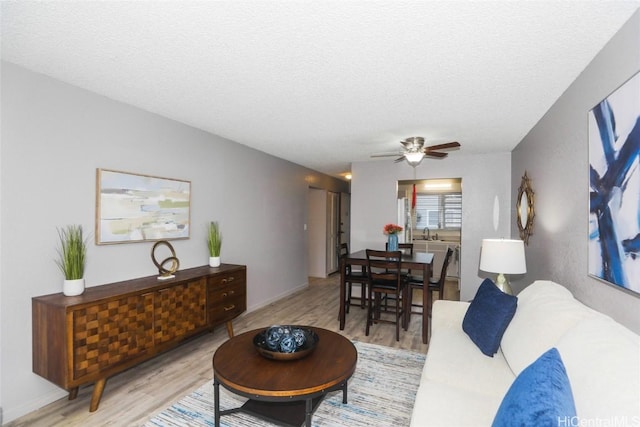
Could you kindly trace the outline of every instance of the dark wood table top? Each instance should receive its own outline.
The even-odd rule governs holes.
[[[433,263],[434,255],[433,253],[415,252],[411,255],[405,254],[403,252],[401,261],[403,266],[410,264],[427,264],[431,265]],[[366,263],[367,259],[366,254],[366,250],[361,250],[348,254],[346,258],[352,263],[357,262],[362,262]]]
[[[311,327],[320,337],[317,346],[311,354],[299,360],[283,361],[269,359],[259,355],[253,344],[253,337],[267,327],[240,334],[223,343],[216,351],[213,357],[213,367],[215,378],[225,387],[238,392],[259,397],[285,397],[310,395],[334,387],[350,378],[355,371],[357,360],[357,350],[350,340],[341,335],[326,329]]]

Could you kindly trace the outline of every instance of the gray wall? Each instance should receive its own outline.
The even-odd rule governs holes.
[[[386,238],[382,231],[384,224],[392,222],[397,224],[397,180],[448,178],[462,178],[462,201],[461,270],[461,300],[472,299],[481,282],[481,277],[489,277],[486,273],[480,272],[478,268],[481,242],[483,238],[509,237],[511,224],[510,211],[511,202],[510,185],[511,157],[510,153],[498,153],[482,155],[465,155],[463,146],[460,151],[451,153],[449,157],[443,160],[425,159],[415,170],[405,162],[394,163],[392,159],[369,162],[361,162],[352,164],[351,203],[352,210],[351,231],[351,251],[369,248],[383,248]],[[498,209],[495,213],[498,217],[498,227],[494,229],[494,202],[497,196]]]
[[[307,221],[307,199],[309,186],[337,191],[349,191],[347,183],[190,127],[3,62],[2,67],[1,191],[2,209],[0,236],[1,258],[0,282],[1,400],[6,422],[65,395],[62,390],[31,372],[31,297],[60,292],[63,278],[54,263],[57,241],[56,227],[68,224],[81,224],[93,235],[95,208],[96,167],[188,180],[192,182],[191,239],[172,242],[183,269],[207,264],[206,225],[211,220],[219,220],[224,238],[222,262],[248,265],[248,309],[253,310],[307,285],[307,236],[303,226]],[[157,273],[150,257],[152,242],[98,246],[89,245],[86,281],[88,287]]]
[[[587,271],[588,202],[588,132],[587,119],[589,111],[640,69],[640,12],[636,12],[630,20],[606,46],[515,149],[512,154],[512,192],[514,199],[525,169],[530,177],[535,196],[536,215],[534,225],[534,233],[526,250],[528,270],[526,283],[539,279],[548,279],[561,283],[572,291],[576,297],[591,307],[604,312],[634,331],[640,334],[640,298],[588,276]],[[512,227],[513,235],[518,235],[515,221]]]

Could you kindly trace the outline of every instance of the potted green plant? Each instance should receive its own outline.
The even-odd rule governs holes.
[[[85,288],[84,275],[87,248],[86,241],[83,237],[83,230],[81,225],[69,225],[63,228],[58,228],[58,233],[60,241],[60,246],[58,250],[58,258],[56,262],[63,274],[65,279],[63,285],[63,293],[67,296],[74,296],[82,294]]]
[[[222,235],[218,224],[215,220],[209,223],[208,234],[209,262],[210,267],[217,267],[221,265],[220,256],[222,241]]]

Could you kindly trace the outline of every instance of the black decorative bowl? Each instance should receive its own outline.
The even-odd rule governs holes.
[[[269,359],[285,361],[301,359],[313,352],[319,340],[318,336],[314,331],[307,327],[302,326],[280,325],[274,325],[257,334],[253,340],[254,345],[259,354]]]

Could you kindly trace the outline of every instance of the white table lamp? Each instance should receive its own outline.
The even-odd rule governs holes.
[[[498,273],[496,284],[499,289],[508,294],[512,294],[512,290],[505,277],[504,274],[522,274],[526,273],[526,264],[524,248],[524,242],[521,240],[497,239],[483,239],[480,258],[480,270],[492,273]]]

